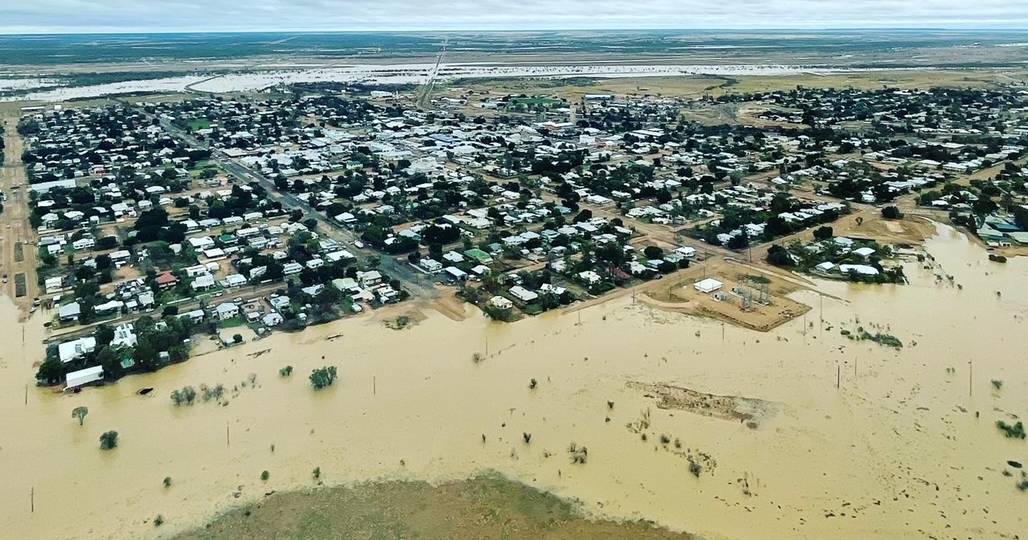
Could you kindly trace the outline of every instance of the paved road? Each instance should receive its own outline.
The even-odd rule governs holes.
[[[378,257],[380,270],[391,277],[400,280],[404,288],[414,296],[434,298],[438,293],[430,279],[412,268],[407,262],[405,256],[397,258],[389,256],[368,248],[357,248],[353,243],[359,240],[355,232],[340,225],[293,194],[279,191],[272,180],[256,169],[248,166],[216,149],[212,149],[212,159],[227,173],[232,177],[246,183],[255,182],[265,188],[270,199],[279,202],[286,211],[297,209],[303,211],[306,216],[315,218],[319,223],[319,234],[345,244],[348,250],[363,258]],[[210,149],[209,145],[165,119],[160,119],[161,126],[173,136],[188,145],[197,148]]]

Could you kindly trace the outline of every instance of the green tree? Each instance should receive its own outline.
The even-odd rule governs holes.
[[[48,385],[57,384],[61,380],[64,375],[64,368],[62,363],[56,358],[47,358],[40,366],[37,373],[37,379],[43,383]]]
[[[816,239],[821,240],[826,240],[832,238],[834,234],[833,228],[829,226],[822,226],[815,230],[813,234]]]
[[[335,366],[328,366],[313,370],[309,378],[313,388],[319,390],[327,387],[333,385],[337,377],[337,370]]]
[[[99,438],[100,446],[101,450],[110,450],[116,448],[118,445],[118,439],[119,435],[117,431],[111,431],[104,432]]]
[[[71,414],[73,418],[77,419],[82,427],[84,422],[84,418],[88,415],[88,408],[84,406],[81,406],[74,408]]]

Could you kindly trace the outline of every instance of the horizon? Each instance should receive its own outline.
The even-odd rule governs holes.
[[[603,27],[587,28],[583,27],[553,28],[478,28],[456,29],[449,28],[357,29],[247,29],[231,30],[226,29],[166,30],[154,29],[91,31],[8,32],[0,30],[0,36],[12,37],[25,36],[109,36],[132,35],[184,35],[207,34],[211,35],[254,34],[427,34],[435,33],[448,34],[475,34],[508,33],[516,34],[590,32],[601,33],[617,33],[700,32],[704,33],[733,32],[756,34],[789,32],[804,33],[855,32],[894,32],[915,33],[919,32],[1004,33],[1028,32],[1028,25],[1015,27],[993,26],[972,27],[950,26],[898,26],[864,27],[832,26],[818,27],[709,27],[625,28]]]
[[[172,3],[120,0],[84,4],[76,0],[39,0],[25,5],[0,7],[0,35],[17,35],[326,32],[596,31],[623,30],[769,31],[776,30],[901,30],[905,29],[980,30],[1021,30],[1028,27],[1028,5],[1001,0],[980,0],[972,5],[963,0],[927,0],[914,4],[900,0],[723,0],[714,4],[700,0],[642,0],[631,5],[611,0],[566,0],[557,4],[543,0],[483,0],[425,1],[412,5],[402,0],[251,0],[244,11],[226,0],[179,0]]]

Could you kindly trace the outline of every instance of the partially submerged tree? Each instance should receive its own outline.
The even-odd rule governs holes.
[[[333,385],[337,377],[337,368],[334,366],[327,366],[318,369],[314,369],[309,377],[312,385],[315,390],[319,390]]]
[[[81,406],[74,408],[71,414],[73,418],[78,420],[81,427],[84,423],[84,419],[88,414],[88,408],[84,406]]]
[[[110,450],[116,448],[118,445],[118,432],[112,430],[104,433],[99,437],[100,447],[103,450]]]

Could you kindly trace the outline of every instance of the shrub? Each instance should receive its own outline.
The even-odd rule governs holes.
[[[309,378],[312,386],[316,391],[333,385],[337,377],[337,370],[335,366],[328,366],[313,370]]]
[[[110,450],[116,448],[118,445],[118,431],[108,431],[99,436],[100,448],[103,450]]]
[[[902,219],[903,215],[896,206],[887,206],[881,210],[881,214],[883,218],[888,219]]]
[[[998,429],[1002,431],[1006,437],[1011,438],[1026,439],[1026,434],[1022,422],[1018,420],[1015,424],[1011,425],[999,419],[996,424]]]

